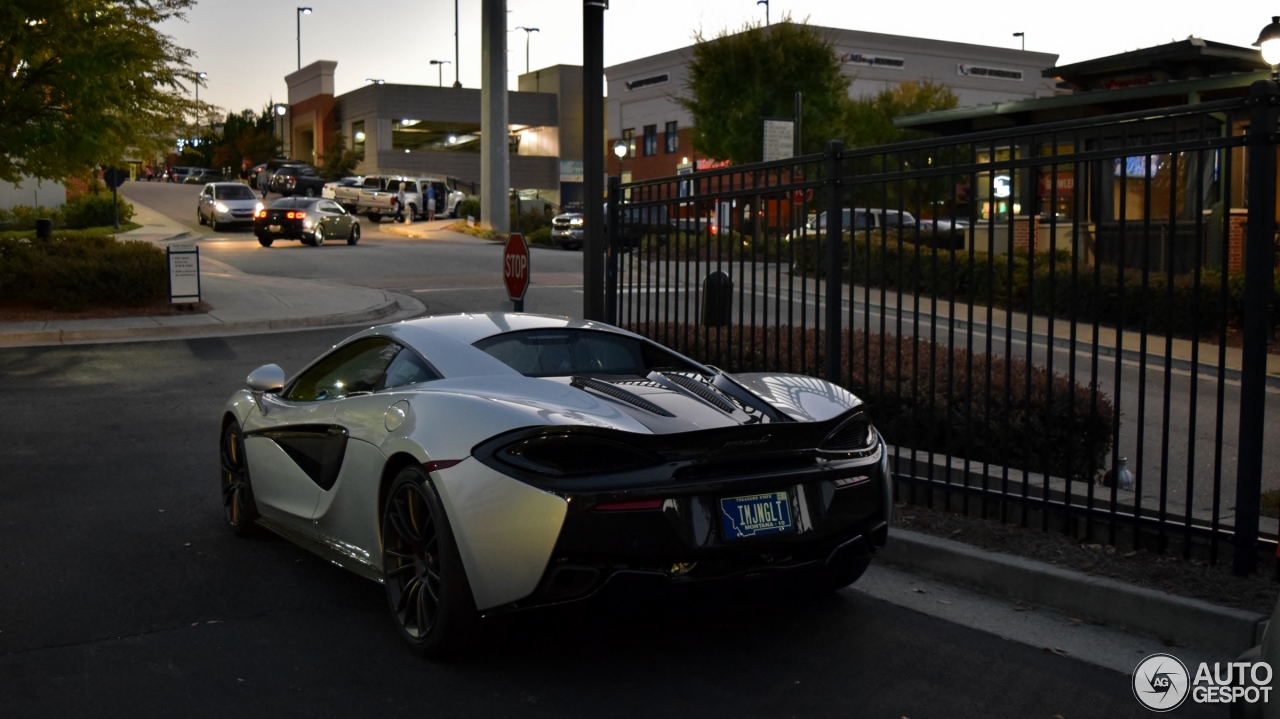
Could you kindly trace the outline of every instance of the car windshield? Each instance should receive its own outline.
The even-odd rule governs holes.
[[[474,346],[526,376],[535,377],[586,375],[622,375],[643,377],[658,369],[677,369],[683,371],[699,371],[697,367],[674,354],[633,337],[598,331],[565,329],[550,330],[542,329],[506,333],[477,341]]]
[[[219,186],[215,187],[215,195],[217,199],[224,200],[252,200],[256,199],[255,193],[246,186],[237,184],[233,185]]]
[[[273,202],[270,206],[271,208],[288,209],[294,209],[304,205],[301,200],[290,198],[281,198]]]

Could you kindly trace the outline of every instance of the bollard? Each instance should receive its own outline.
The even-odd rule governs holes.
[[[733,282],[726,272],[718,270],[708,274],[703,282],[702,295],[702,325],[709,327],[721,327],[731,325]]]
[[[42,240],[49,240],[52,234],[53,224],[51,219],[37,219],[35,228],[36,234],[36,238]]]

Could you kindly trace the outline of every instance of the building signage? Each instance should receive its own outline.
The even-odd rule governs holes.
[[[1016,81],[1023,81],[1023,71],[1015,69],[998,68],[961,63],[957,65],[957,74],[963,76],[981,77]]]
[[[627,81],[623,83],[628,91],[644,88],[648,86],[667,83],[669,80],[669,74],[666,73],[654,76],[633,81]]]
[[[859,52],[841,53],[840,60],[842,64],[851,64],[895,70],[903,70],[905,66],[905,59],[897,57],[882,56]]]
[[[703,171],[716,169],[730,166],[730,161],[726,160],[696,159],[696,167],[697,171]]]
[[[565,182],[580,183],[584,182],[584,165],[583,161],[574,161],[560,160],[560,182]]]
[[[197,303],[201,301],[201,296],[198,247],[194,242],[172,244],[166,249],[169,274],[169,291],[171,304]]]
[[[763,161],[768,161],[788,159],[794,156],[794,121],[789,119],[765,118],[763,122]]]
[[[1074,173],[1070,171],[1060,171],[1053,174],[1045,173],[1039,174],[1039,187],[1041,196],[1054,195],[1056,183],[1056,194],[1060,196],[1071,195],[1074,191]]]

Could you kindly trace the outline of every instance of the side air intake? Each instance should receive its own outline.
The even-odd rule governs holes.
[[[735,407],[717,392],[698,380],[682,374],[665,372],[661,376],[722,411],[729,414],[734,413]]]

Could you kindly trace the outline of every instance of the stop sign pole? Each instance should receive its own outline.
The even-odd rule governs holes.
[[[514,304],[514,312],[524,312],[524,297],[530,283],[530,267],[528,247],[521,233],[511,233],[503,253],[503,277],[509,298]]]

